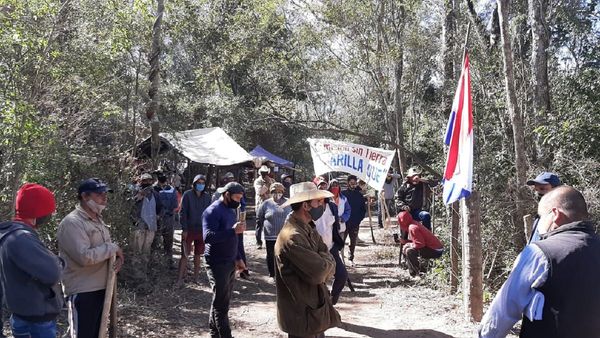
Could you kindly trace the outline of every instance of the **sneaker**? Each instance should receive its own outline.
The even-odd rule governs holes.
[[[257,247],[258,250],[261,250],[263,248],[261,244],[258,244]]]
[[[247,280],[251,279],[250,278],[249,271],[247,270],[243,270],[245,271],[240,272],[240,278]]]

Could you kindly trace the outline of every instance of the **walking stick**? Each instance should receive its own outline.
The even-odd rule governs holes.
[[[111,305],[110,317],[109,328],[109,338],[116,338],[117,336],[117,320],[118,322],[117,315],[117,288],[116,277],[114,287],[112,300]]]
[[[106,338],[107,330],[108,319],[114,292],[115,286],[116,274],[114,268],[116,258],[113,254],[109,260],[108,269],[108,274],[105,293],[101,322],[98,335],[99,338]]]
[[[347,279],[347,284],[351,292],[355,292],[355,290],[353,286],[349,277]]]
[[[175,286],[180,286],[179,281],[183,281],[187,274],[188,262],[188,255],[186,242],[182,237],[181,242],[181,255],[182,255],[179,263],[178,280],[178,285]]]
[[[368,215],[370,230],[373,244],[376,244],[375,235],[374,237],[374,232],[372,224],[371,203],[371,198],[369,197],[367,202],[368,206]]]

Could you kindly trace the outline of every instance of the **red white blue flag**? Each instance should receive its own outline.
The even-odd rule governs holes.
[[[473,155],[473,123],[470,70],[468,54],[465,52],[464,62],[458,86],[455,95],[445,137],[445,144],[449,146],[445,170],[443,180],[443,196],[445,204],[450,204],[462,198],[468,197],[471,193],[472,189]]]

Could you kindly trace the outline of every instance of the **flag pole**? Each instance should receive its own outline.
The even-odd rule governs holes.
[[[463,55],[461,65],[461,67],[464,67],[465,58],[467,51],[467,46],[470,34],[471,27],[471,23],[469,22],[467,27],[467,31],[465,36],[465,40],[463,50]]]

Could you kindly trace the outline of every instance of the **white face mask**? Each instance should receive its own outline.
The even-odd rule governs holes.
[[[99,204],[93,200],[90,199],[90,200],[86,202],[87,206],[95,213],[98,215],[101,215],[102,211],[106,208],[106,205],[103,205]]]
[[[273,194],[273,196],[274,200],[278,201],[279,199],[280,201],[283,196],[283,193],[277,193]]]

